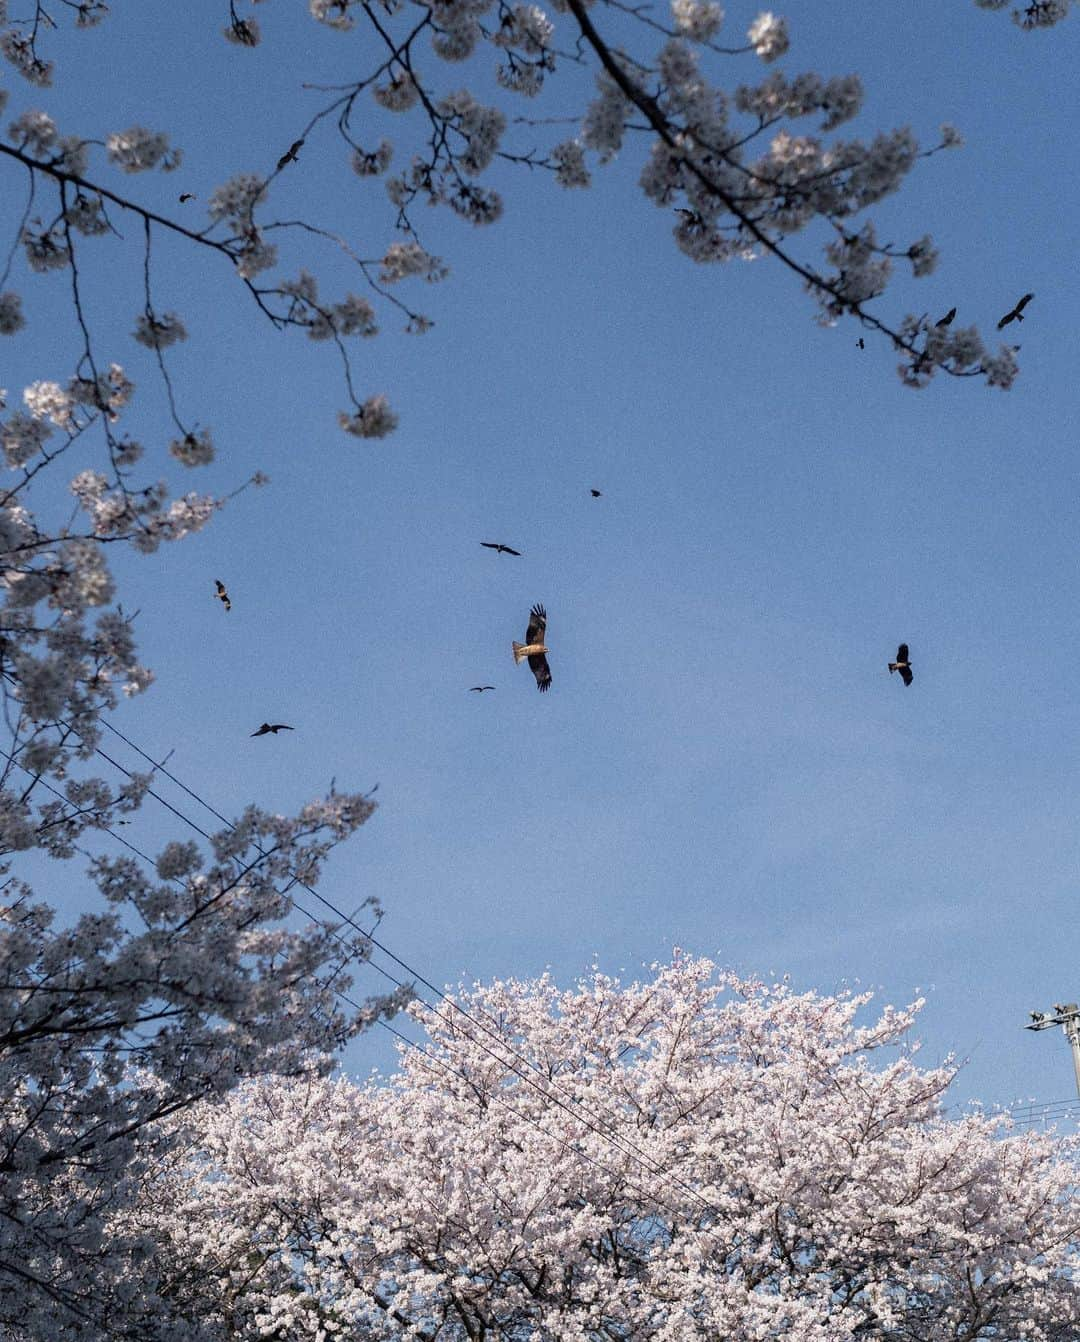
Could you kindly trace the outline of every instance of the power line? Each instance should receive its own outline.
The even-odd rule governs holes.
[[[708,1202],[695,1190],[672,1174],[655,1165],[637,1149],[637,1154],[632,1150],[627,1150],[618,1144],[622,1139],[596,1127],[583,1118],[582,1114],[571,1109],[493,1052],[480,1041],[465,1033],[470,1042],[478,1046],[487,1054],[535,1089],[546,1099],[553,1102],[596,1135],[610,1144],[621,1155],[635,1161],[648,1173],[660,1178],[673,1178],[709,1212],[719,1212],[717,1208]],[[570,1150],[581,1159],[610,1175],[620,1174],[567,1140],[541,1126],[538,1120],[521,1112],[493,1092],[486,1098],[504,1108],[520,1121],[524,1121],[535,1128],[544,1136],[559,1141],[564,1150]],[[380,1017],[376,1017],[376,1022],[403,1043],[418,1052],[431,1070],[431,1064],[472,1084],[467,1073],[432,1053],[415,1041],[411,1040]],[[0,752],[14,764],[42,784],[54,795],[64,802],[68,801],[61,792],[7,752]],[[150,868],[157,869],[154,860],[121,836],[111,826],[101,826],[110,835],[139,856]],[[675,1219],[680,1213],[639,1183],[638,1190],[655,1201]],[[355,949],[335,932],[334,936],[346,950],[347,954],[335,974],[356,955]],[[358,1012],[365,1009],[340,989],[333,989],[334,995]],[[408,986],[370,960],[373,967],[399,987]],[[290,896],[295,907],[313,922],[319,921],[313,913]],[[426,1003],[435,1014],[448,1023],[450,1018],[444,1016],[434,1007]],[[321,987],[330,988],[334,975],[325,982],[316,978]],[[183,885],[179,878],[169,878],[174,884]],[[88,858],[93,855],[80,848]],[[625,1178],[627,1173],[623,1170],[620,1175]]]
[[[547,1077],[540,1067],[508,1044],[497,1031],[490,1028],[377,938],[340,909],[333,902],[302,880],[296,882],[340,919],[349,924],[382,953],[478,1029],[490,1037],[513,1058],[545,1079],[552,1087],[567,1095],[564,1089],[556,1085],[553,1077]],[[568,1097],[579,1110],[567,1110],[588,1127],[614,1145],[624,1156],[629,1155],[647,1168],[648,1157],[636,1144],[616,1133],[602,1131],[582,1117],[582,1112],[590,1113],[599,1123],[614,1127],[612,1116],[598,1113],[573,1096]],[[108,721],[101,719],[105,727],[167,777],[231,830],[236,826],[217,809]],[[491,1057],[561,1108],[568,1108],[549,1091],[526,1076],[466,1031],[466,1037]],[[397,987],[403,988],[407,986],[368,956],[363,960]],[[419,999],[447,1025],[452,1022],[431,1003]],[[697,1198],[710,1211],[717,1211],[686,1184],[685,1191]],[[317,921],[311,913],[297,903],[296,908],[313,920]],[[172,812],[188,823],[193,824],[171,805]],[[654,1174],[663,1173],[657,1167],[648,1171]],[[194,826],[198,832],[209,838],[199,827]],[[151,789],[150,795],[158,797]]]
[[[1010,1111],[1010,1117],[1015,1125],[1025,1125],[1071,1118],[1080,1119],[1080,1098],[1034,1103]]]
[[[610,1144],[622,1155],[634,1160],[653,1176],[671,1178],[670,1173],[653,1164],[648,1156],[631,1141],[595,1125],[584,1115],[592,1111],[600,1123],[614,1124],[610,1117],[596,1114],[575,1097],[569,1097],[577,1108],[572,1108],[503,1057],[495,1053],[479,1039],[463,1030],[466,1037],[486,1054],[534,1089],[544,1098],[566,1112],[596,1135]],[[494,1039],[505,1052],[549,1081],[554,1089],[567,1093],[555,1085],[554,1078],[546,1078],[542,1069],[505,1042],[502,1038],[363,928],[349,915],[340,910],[333,902],[302,880],[295,878],[296,883],[317,899],[336,916],[356,929],[364,937],[408,973],[420,981],[461,1016]],[[232,830],[237,827],[216,809],[112,725],[102,719],[105,726]],[[337,972],[353,959],[368,964],[400,989],[408,986],[368,956],[361,958],[358,952],[338,937],[349,953]],[[149,787],[147,793],[166,807],[183,822],[210,842],[211,836],[186,815]],[[94,751],[128,778],[133,780],[134,774],[95,744]],[[709,1212],[718,1210],[687,1184],[675,1180]],[[448,1025],[452,1020],[431,1003],[425,1001],[424,1005]],[[312,921],[321,921],[289,895],[294,906]],[[77,736],[81,736],[77,729],[58,718],[58,723]],[[262,854],[262,849],[255,843],[256,850]]]
[[[659,1167],[638,1147],[617,1134],[594,1125],[584,1115],[590,1111],[574,1097],[569,1097],[578,1108],[571,1108],[550,1091],[494,1052],[466,1030],[462,1032],[466,1039],[572,1118],[609,1145],[620,1155],[635,1162],[648,1174],[677,1185],[710,1213],[720,1214],[718,1208],[672,1172]],[[294,878],[299,885],[403,968],[424,983],[459,1014],[495,1039],[501,1048],[526,1066],[544,1075],[537,1065],[519,1053],[480,1021],[362,928],[324,896],[301,880]],[[552,1133],[531,1116],[523,1113],[496,1094],[491,1092],[486,1099],[503,1107],[519,1121],[523,1120],[549,1139],[554,1138],[562,1147],[610,1176],[617,1174],[626,1179],[626,1171],[617,1172],[573,1143]],[[406,1046],[419,1054],[430,1071],[435,1066],[472,1084],[468,1074],[409,1038],[380,1017],[375,1021]],[[1025,1125],[1067,1116],[1080,1104],[1079,1100],[1059,1101],[1031,1108],[1030,1114],[1012,1114],[1014,1124]],[[117,736],[231,829],[236,826],[184,783],[116,729],[105,723]],[[369,964],[398,988],[409,986],[367,956],[362,957],[355,947],[334,932],[334,937],[346,951],[345,957],[328,981],[316,980],[324,988],[330,987],[334,976],[352,960]],[[206,838],[211,837],[188,817],[151,789],[147,793],[161,802],[176,816]],[[107,832],[152,867],[157,866],[152,859],[108,826],[104,826]],[[637,1189],[655,1201],[675,1219],[679,1213],[662,1199],[639,1184]],[[7,754],[8,759],[43,783],[55,795],[66,801],[62,794],[11,756]],[[334,988],[334,995],[360,1013],[364,1008],[341,990]],[[290,900],[296,908],[313,922],[321,921],[290,894]],[[99,749],[102,757],[128,777],[133,777],[126,768]],[[425,1002],[427,1008],[447,1024],[452,1024],[452,1020],[431,1003]],[[608,1116],[599,1121],[613,1122]],[[554,1077],[547,1079],[554,1085]]]
[[[518,1121],[523,1121],[549,1140],[554,1139],[564,1152],[569,1152],[580,1160],[596,1168],[609,1177],[623,1180],[645,1198],[655,1203],[669,1215],[674,1227],[681,1213],[663,1198],[636,1181],[631,1181],[627,1170],[614,1169],[584,1150],[574,1142],[546,1128],[533,1116],[524,1113],[493,1091],[486,1098],[507,1111]],[[622,1149],[610,1135],[594,1127],[572,1110],[536,1085],[531,1079],[511,1067],[515,1074],[592,1131],[613,1146],[623,1156],[629,1156],[650,1173],[661,1179],[672,1179],[695,1198],[706,1210],[719,1214],[719,1210],[678,1177],[642,1158]],[[466,1071],[454,1067],[445,1059],[432,1054],[420,1044],[404,1035],[379,1016],[375,1021],[424,1059],[424,1066],[431,1072],[436,1067],[473,1085]],[[0,752],[12,763],[66,804],[72,804],[57,788],[5,751]],[[111,826],[105,825],[103,829],[140,858],[150,867],[156,869],[154,860],[116,832]],[[333,989],[335,996],[359,1013],[365,1009],[340,989]],[[334,932],[335,936],[349,952],[336,974],[357,953]],[[313,922],[319,921],[290,895],[294,905]],[[481,1041],[470,1039],[506,1067],[506,1060],[498,1059]],[[404,985],[372,962],[373,966],[400,986]],[[326,989],[332,981],[332,977],[327,982],[317,981]],[[179,878],[169,878],[174,884],[183,885]],[[88,857],[93,856],[80,846],[79,851]],[[79,1051],[93,1053],[95,1049],[87,1047]]]

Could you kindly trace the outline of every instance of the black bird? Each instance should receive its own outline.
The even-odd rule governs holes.
[[[221,600],[226,611],[231,610],[231,601],[224,584],[219,580],[215,580],[216,594],[216,598]]]
[[[280,171],[289,163],[296,160],[300,149],[304,146],[305,140],[302,138],[295,141],[290,147],[279,159],[275,170]]]
[[[259,736],[269,733],[277,733],[282,730],[295,730],[294,728],[285,724],[271,724],[264,722],[257,731],[251,734],[252,737]]]
[[[476,686],[470,687],[470,692],[483,692],[487,690],[494,690],[495,687],[491,685],[480,685]]]
[[[1023,321],[1023,310],[1026,306],[1034,297],[1034,293],[1027,293],[1017,302],[1014,308],[1003,316],[997,324],[997,329],[1001,329],[1014,320]]]
[[[911,685],[913,678],[913,673],[909,661],[909,651],[907,643],[902,643],[898,646],[896,661],[888,663],[890,673],[898,671],[906,687]]]
[[[857,347],[862,350],[866,349],[865,348],[865,342],[863,337],[859,337],[857,341]]]
[[[957,309],[954,305],[942,318],[935,322],[935,326],[940,328],[949,326],[956,315]]]
[[[598,498],[602,497],[601,491],[594,489],[590,489],[590,493],[593,498]]]
[[[179,195],[179,203],[184,203],[189,200],[195,199],[195,194],[186,192]]]
[[[503,553],[520,557],[522,553],[502,543],[488,542],[481,542],[482,547],[494,549],[497,553]]]

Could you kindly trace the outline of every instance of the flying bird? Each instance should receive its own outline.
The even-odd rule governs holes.
[[[264,722],[256,732],[251,733],[252,737],[260,736],[269,733],[275,734],[282,730],[295,730],[294,728],[285,724],[271,724]]]
[[[601,491],[594,489],[590,489],[590,493],[593,498],[598,498],[602,497]]]
[[[545,608],[539,603],[532,607],[524,644],[512,643],[513,653],[516,665],[527,658],[530,667],[536,679],[539,690],[544,693],[550,686],[552,679],[548,663],[545,655],[549,650],[544,643],[547,619]]]
[[[186,192],[179,195],[179,203],[184,203],[189,200],[195,199],[195,194],[193,193]]]
[[[497,553],[505,553],[511,555],[520,557],[522,553],[502,543],[488,542],[481,542],[482,547],[494,549]]]
[[[954,306],[942,317],[935,322],[935,327],[941,328],[949,326],[956,316],[957,308]]]
[[[490,685],[480,685],[476,686],[470,687],[470,692],[483,692],[489,690],[493,690],[497,687]]]
[[[277,163],[276,170],[280,171],[289,163],[296,160],[300,149],[304,146],[305,140],[302,138],[293,142],[289,149],[280,157]]]
[[[224,584],[219,580],[215,580],[216,594],[216,598],[221,601],[226,611],[231,610],[231,600]]]
[[[1027,293],[1017,302],[1014,308],[1003,316],[997,324],[997,329],[1001,329],[1014,320],[1023,321],[1023,310],[1026,306],[1034,297],[1034,293]]]
[[[865,341],[863,337],[859,337],[857,341],[857,347],[861,350],[865,350]]]
[[[913,678],[913,673],[909,661],[909,651],[907,643],[902,643],[898,646],[896,661],[888,663],[888,668],[891,673],[898,671],[906,687],[911,685]]]

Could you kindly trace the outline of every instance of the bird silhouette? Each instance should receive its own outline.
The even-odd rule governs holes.
[[[997,324],[997,329],[1001,329],[1014,320],[1023,321],[1023,310],[1026,306],[1034,297],[1034,293],[1027,293],[1020,299],[1012,309],[1001,318]]]
[[[863,337],[859,337],[857,341],[857,347],[861,350],[865,350],[865,342]]]
[[[940,328],[949,326],[956,316],[957,308],[954,306],[942,317],[936,321],[934,325]]]
[[[598,498],[602,497],[601,491],[594,489],[590,489],[590,493],[593,498]]]
[[[216,594],[216,598],[221,601],[226,611],[231,610],[231,601],[224,584],[219,580],[215,580]]]
[[[520,557],[522,553],[502,543],[488,542],[481,542],[482,547],[494,549],[497,553],[503,553]]]
[[[300,149],[304,146],[305,140],[301,138],[292,143],[290,147],[279,159],[276,166],[276,170],[280,171],[289,163],[296,160]]]
[[[900,643],[897,652],[896,661],[888,663],[888,668],[891,673],[898,671],[905,685],[909,687],[913,679],[913,673],[909,661],[909,649],[907,643]]]
[[[487,690],[494,690],[495,687],[491,685],[480,685],[476,686],[470,687],[470,692],[483,692]]]
[[[285,724],[271,724],[264,722],[256,732],[251,733],[252,737],[260,736],[269,733],[275,734],[282,730],[295,730],[294,728]]]
[[[185,192],[179,195],[179,203],[184,203],[189,200],[196,198],[194,193]]]

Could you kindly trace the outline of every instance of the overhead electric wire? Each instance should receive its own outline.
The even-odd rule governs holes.
[[[689,1185],[651,1162],[650,1158],[634,1143],[618,1134],[595,1125],[584,1115],[592,1111],[575,1097],[569,1097],[578,1108],[571,1108],[549,1090],[515,1067],[505,1057],[501,1057],[467,1031],[461,1031],[472,1043],[535,1090],[547,1100],[562,1109],[600,1138],[606,1141],[623,1156],[635,1161],[651,1175],[676,1181],[707,1210],[714,1213],[718,1210]],[[506,1053],[537,1073],[563,1094],[568,1094],[560,1087],[555,1087],[554,1078],[547,1078],[541,1068],[505,1042],[502,1038],[363,928],[352,917],[341,910],[331,901],[299,878],[294,878],[295,882],[317,899],[336,916],[353,927],[368,941],[427,987],[473,1025],[496,1040]],[[216,809],[112,725],[102,720],[107,728],[232,830],[237,827]],[[368,964],[397,987],[404,988],[409,986],[367,956],[363,957],[353,948],[348,948],[349,953],[337,972],[353,959]],[[212,838],[203,828],[149,787],[146,793],[160,802],[179,819],[210,842]],[[132,772],[95,745],[93,750],[128,778],[135,778]],[[432,1012],[447,1024],[454,1024],[436,1006],[419,998]],[[319,920],[290,894],[290,898],[297,909],[314,922]],[[80,737],[79,731],[61,719],[57,719],[58,724]],[[599,1122],[613,1124],[613,1119],[593,1113]],[[349,945],[339,937],[343,945]]]
[[[1034,1103],[1009,1111],[1009,1115],[1015,1125],[1027,1125],[1043,1122],[1054,1121],[1058,1119],[1073,1118],[1080,1120],[1080,1098]]]
[[[589,1110],[574,1097],[569,1097],[578,1108],[573,1108],[489,1048],[480,1040],[463,1030],[464,1037],[505,1068],[614,1149],[619,1155],[636,1163],[647,1174],[677,1185],[710,1213],[721,1214],[719,1209],[672,1172],[657,1165],[637,1146],[620,1135],[596,1126],[585,1117]],[[450,997],[381,943],[329,900],[305,882],[294,876],[294,881],[316,898],[335,915],[356,929],[368,941],[427,986],[461,1015],[496,1040],[506,1053],[544,1076],[540,1068],[513,1048]],[[523,1120],[549,1139],[553,1137],[567,1150],[610,1176],[613,1172],[611,1168],[570,1141],[550,1132],[531,1116],[521,1112],[493,1092],[487,1098],[501,1106],[519,1120]],[[229,828],[235,830],[235,824],[108,722],[105,726]],[[415,1042],[377,1015],[376,1022],[406,1046],[418,1052],[429,1068],[434,1066],[470,1082],[469,1075]],[[410,987],[367,956],[363,955],[335,931],[333,935],[346,950],[345,957],[327,982],[316,979],[321,987],[328,988],[336,974],[353,961],[369,964],[398,988]],[[1026,1118],[1013,1118],[1018,1125],[1028,1124],[1065,1114],[1048,1114],[1051,1109],[1080,1105],[1078,1101],[1056,1101],[1040,1107],[1045,1113]],[[211,836],[191,819],[152,789],[146,791],[185,823],[209,841]],[[109,826],[101,826],[114,838],[152,867],[157,867],[153,860]],[[6,752],[0,752],[63,800],[68,801],[57,789]],[[674,1218],[679,1214],[653,1192],[638,1184],[638,1190],[655,1201]],[[96,746],[95,752],[129,778],[134,776],[124,766]],[[364,1011],[363,1007],[341,990],[333,988],[334,995],[357,1011]],[[289,898],[297,910],[313,922],[321,921],[290,894]],[[447,1024],[453,1025],[452,1018],[444,1015],[436,1006],[425,1001],[424,1005]],[[598,1116],[599,1121],[611,1123],[611,1119]],[[554,1088],[554,1077],[546,1078]],[[627,1172],[623,1169],[620,1177],[627,1178]],[[71,731],[69,724],[60,723]],[[265,856],[256,844],[256,850]]]
[[[645,1154],[626,1150],[617,1144],[620,1139],[592,1125],[582,1115],[564,1104],[488,1049],[482,1042],[463,1032],[469,1041],[534,1088],[546,1099],[553,1102],[575,1120],[606,1141],[624,1158],[628,1157],[642,1167],[646,1173],[662,1179],[672,1179],[678,1183],[710,1212],[719,1212],[718,1208],[709,1203],[688,1185],[658,1166],[652,1166]],[[581,1159],[608,1174],[627,1178],[627,1172],[614,1170],[567,1139],[542,1127],[537,1119],[521,1112],[497,1094],[491,1093],[487,1098],[505,1109],[517,1119],[534,1127],[545,1137],[554,1139]],[[420,1054],[430,1070],[433,1065],[472,1084],[468,1074],[409,1038],[380,1017],[376,1017],[375,1021],[400,1041]],[[42,784],[60,800],[70,803],[63,793],[6,752],[0,751],[7,759]],[[156,870],[156,863],[152,858],[115,832],[110,825],[99,826],[143,860],[150,867]],[[657,1203],[675,1219],[679,1216],[678,1211],[641,1184],[636,1184],[637,1190]],[[336,973],[357,956],[355,949],[335,932],[334,936],[348,952]],[[336,988],[332,990],[337,997],[359,1013],[365,1009],[343,991]],[[398,987],[409,987],[372,961],[359,961],[371,965]],[[313,922],[320,921],[290,894],[290,899],[296,908]],[[334,975],[326,982],[315,978],[321,987],[329,988]],[[425,1003],[440,1018],[450,1023],[450,1019],[441,1015],[435,1007]],[[79,848],[88,857],[93,856],[84,849]],[[170,878],[175,883],[182,884],[178,878]]]
[[[580,1110],[571,1112],[594,1131],[608,1140],[624,1155],[628,1155],[642,1163],[650,1158],[632,1141],[616,1133],[600,1131],[581,1117],[581,1111],[589,1113],[602,1125],[614,1126],[615,1120],[586,1106],[562,1088],[535,1063],[516,1050],[498,1034],[388,947],[374,935],[374,929],[370,933],[312,886],[297,878],[297,883],[335,915],[356,929],[371,944],[478,1029],[496,1041],[500,1047],[513,1058],[542,1077],[554,1089],[567,1096]],[[105,727],[229,828],[234,829],[235,825],[217,809],[113,725],[102,718]],[[479,1040],[465,1034],[486,1053],[561,1107],[566,1108],[560,1100],[509,1064],[506,1059],[495,1054]],[[369,965],[396,986],[403,988],[407,986],[369,956],[359,961]],[[449,1024],[450,1020],[432,1004],[419,997],[422,1002],[442,1020]],[[171,805],[170,810],[206,837],[210,837]],[[686,1184],[685,1191],[698,1198],[709,1211],[717,1211]],[[314,915],[297,904],[299,910],[314,921]],[[657,1167],[649,1172],[671,1177]]]

